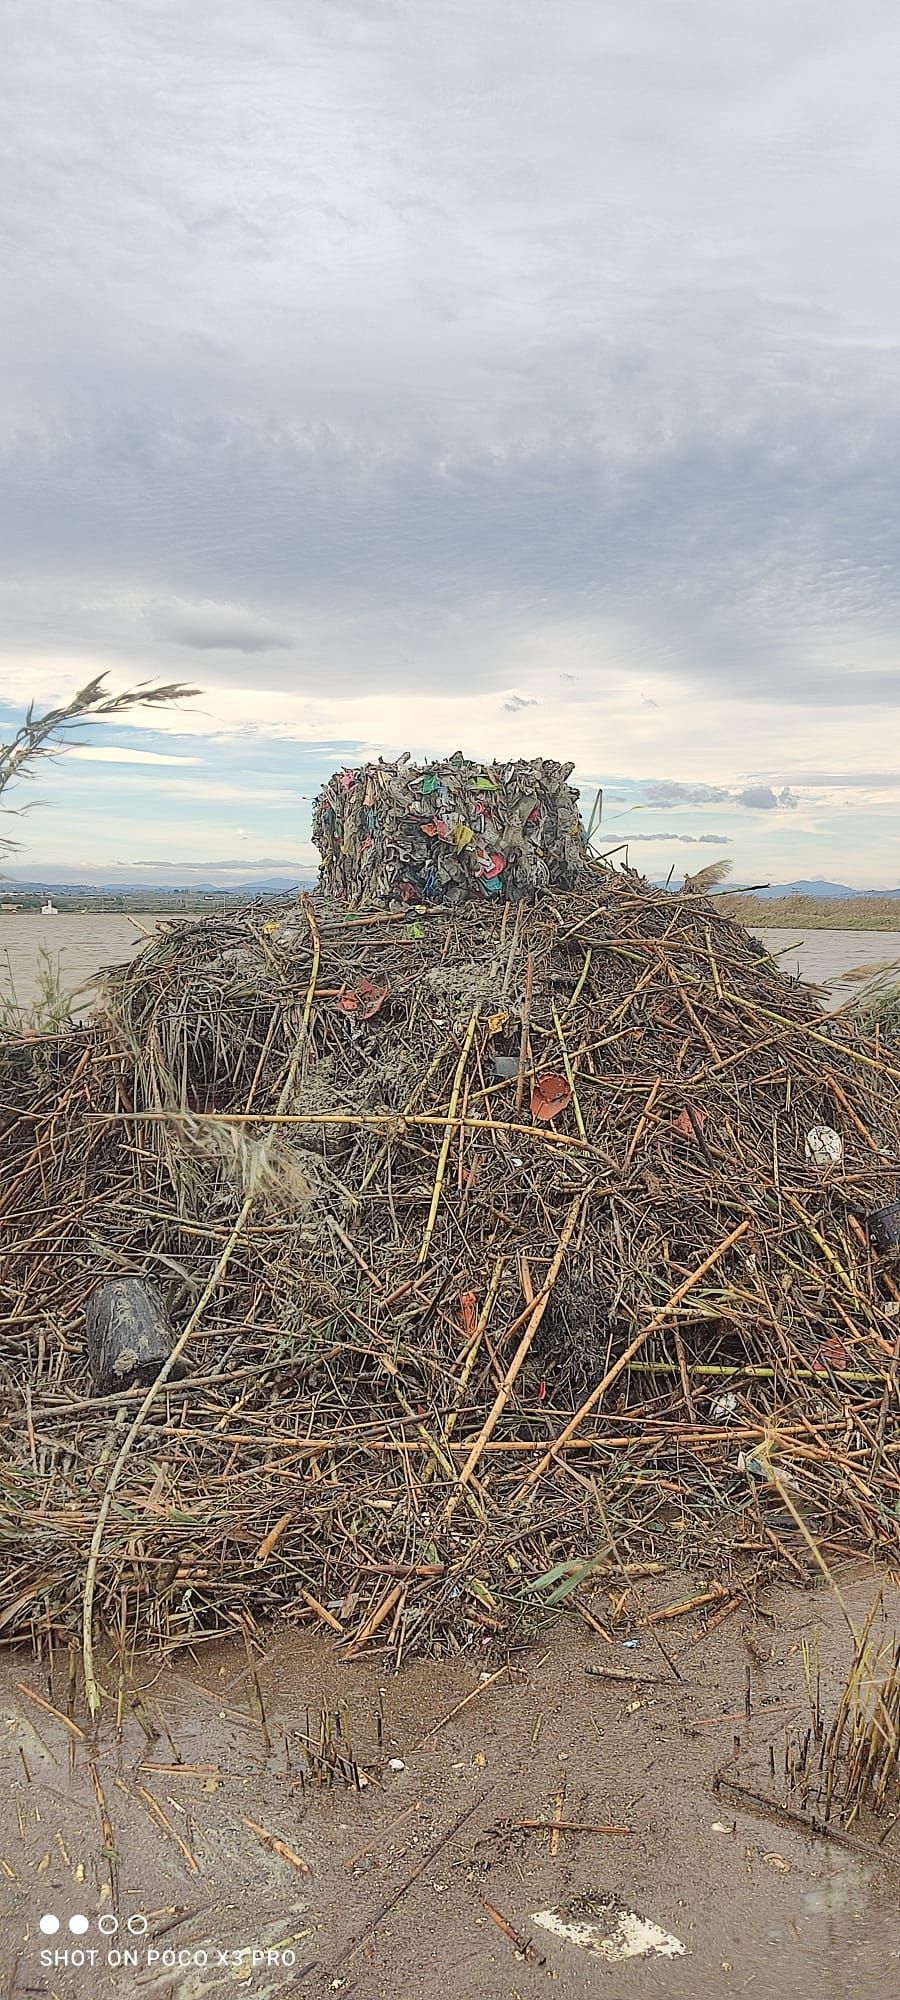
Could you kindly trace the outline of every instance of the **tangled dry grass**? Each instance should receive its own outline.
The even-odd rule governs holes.
[[[897,1552],[900,1521],[896,1385],[900,1280],[871,1253],[865,1219],[899,1191],[900,1071],[875,1044],[786,980],[715,899],[659,893],[631,873],[599,872],[588,889],[501,911],[486,905],[358,918],[325,904],[252,905],[235,917],[173,925],[106,981],[95,1018],[55,1037],[10,1037],[0,1046],[2,1411],[0,1555],[2,1635],[40,1645],[79,1629],[92,1536],[96,1619],[125,1647],[136,1635],[171,1648],[275,1615],[320,1621],[350,1650],[451,1649],[524,1634],[541,1611],[567,1603],[596,1625],[586,1593],[605,1565],[638,1560],[666,1545],[701,1572],[719,1614],[776,1562],[804,1571],[807,1554],[779,1500],[782,1485],[823,1548]],[[109,1488],[108,1466],[145,1394],[93,1397],[84,1360],[83,1311],[94,1287],[121,1272],[145,1272],[164,1292],[188,1373],[162,1385]],[[844,1158],[827,1172],[806,1160],[806,1132],[823,1122],[840,1131]],[[561,1107],[548,1117],[547,1075]]]

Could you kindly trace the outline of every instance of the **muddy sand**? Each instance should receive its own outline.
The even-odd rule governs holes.
[[[171,1662],[135,1661],[117,1730],[114,1687],[96,1743],[66,1729],[69,1660],[59,1652],[51,1670],[20,1651],[5,1656],[0,1684],[0,1738],[5,1806],[0,1843],[3,1996],[147,1995],[160,2000],[202,2000],[208,1995],[282,1996],[504,2000],[665,1994],[675,2000],[746,1994],[789,2000],[893,2000],[900,1978],[899,1829],[889,1820],[817,1836],[747,1793],[785,1803],[785,1745],[810,1722],[802,1645],[820,1662],[826,1717],[846,1674],[851,1648],[840,1606],[824,1584],[768,1589],[756,1604],[646,1620],[700,1594],[704,1582],[672,1572],[597,1590],[592,1612],[610,1638],[567,1616],[539,1645],[513,1659],[412,1662],[392,1678],[372,1659],[345,1660],[323,1635],[282,1627],[252,1650],[256,1685],[244,1649],[213,1642]],[[608,1934],[619,1919],[610,1900],[658,1927],[666,1952],[613,1964],[536,1921],[539,1912],[586,1918]],[[850,1614],[861,1621],[880,1580],[860,1565],[840,1576]],[[888,1637],[898,1622],[900,1578],[886,1577],[878,1630]],[[304,1745],[321,1743],[323,1718],[343,1767],[331,1773]]]

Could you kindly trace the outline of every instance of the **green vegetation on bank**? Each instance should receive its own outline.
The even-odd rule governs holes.
[[[854,1016],[867,1033],[873,1033],[877,1026],[883,1037],[892,1042],[900,1041],[900,985],[893,982],[879,986],[862,995],[853,1010]]]
[[[39,945],[37,957],[36,993],[29,1002],[19,1003],[8,958],[5,967],[0,963],[0,1037],[15,1037],[34,1034],[58,1034],[71,1024],[76,996],[62,986],[59,958],[55,960],[44,945]],[[7,978],[2,980],[4,970]]]
[[[771,899],[752,894],[722,894],[716,897],[717,907],[749,928],[832,929],[857,929],[900,932],[900,898],[872,895],[847,898],[822,898],[802,895]]]

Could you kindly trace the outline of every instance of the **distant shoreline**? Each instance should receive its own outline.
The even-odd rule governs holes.
[[[153,891],[113,894],[68,892],[58,889],[32,891],[12,897],[0,897],[0,926],[4,916],[39,914],[48,896],[58,914],[128,915],[150,914],[166,917],[212,914],[235,911],[257,900],[289,901],[301,891],[286,884],[284,889],[239,888],[215,891],[179,892]]]
[[[224,898],[220,895],[205,898],[201,901],[157,898],[59,898],[55,894],[52,898],[54,913],[62,915],[84,914],[117,916],[126,915],[151,915],[174,918],[193,915],[213,914],[237,910],[255,898],[242,895]],[[0,931],[4,917],[42,915],[42,898],[35,898],[8,905],[0,904]]]
[[[48,894],[58,914],[149,915],[165,918],[230,913],[258,900],[290,902],[302,889],[314,893],[315,885],[310,882],[282,888],[251,886],[217,890],[138,890],[113,894],[39,887],[0,897],[0,935],[4,916],[39,914]],[[753,930],[863,930],[900,933],[900,898],[867,894],[856,897],[788,896],[777,898],[717,891],[712,899],[716,908]]]

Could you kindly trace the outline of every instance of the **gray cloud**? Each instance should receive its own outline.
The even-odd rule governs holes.
[[[789,786],[785,786],[777,796],[770,785],[758,784],[746,788],[735,796],[737,803],[746,808],[761,810],[796,810],[800,802]]]
[[[539,705],[536,698],[526,698],[515,695],[510,699],[504,702],[503,706],[506,711],[515,713],[526,708]]]
[[[268,620],[258,617],[236,605],[208,602],[158,601],[146,606],[145,617],[154,636],[165,641],[200,650],[230,650],[250,654],[287,649],[292,643],[290,636],[274,627]]]
[[[660,810],[666,810],[683,805],[693,805],[726,802],[732,794],[720,787],[701,784],[692,785],[674,781],[654,781],[646,786],[646,806]]]
[[[756,784],[737,791],[715,786],[701,784],[693,785],[675,781],[655,781],[645,785],[646,797],[639,807],[630,809],[668,811],[684,807],[714,803],[735,803],[747,808],[762,810],[796,809],[799,803],[790,786],[786,784],[777,796],[770,785]],[[716,836],[704,836],[712,840]]]
[[[727,846],[732,844],[727,836],[712,834],[695,835],[688,833],[679,833],[666,831],[658,833],[630,833],[627,837],[629,846],[636,842],[651,842],[655,844],[662,842],[673,842],[681,844],[709,844]]]
[[[756,785],[746,789],[738,795],[738,801],[743,807],[759,810],[778,810],[778,800],[770,786],[762,785]]]

